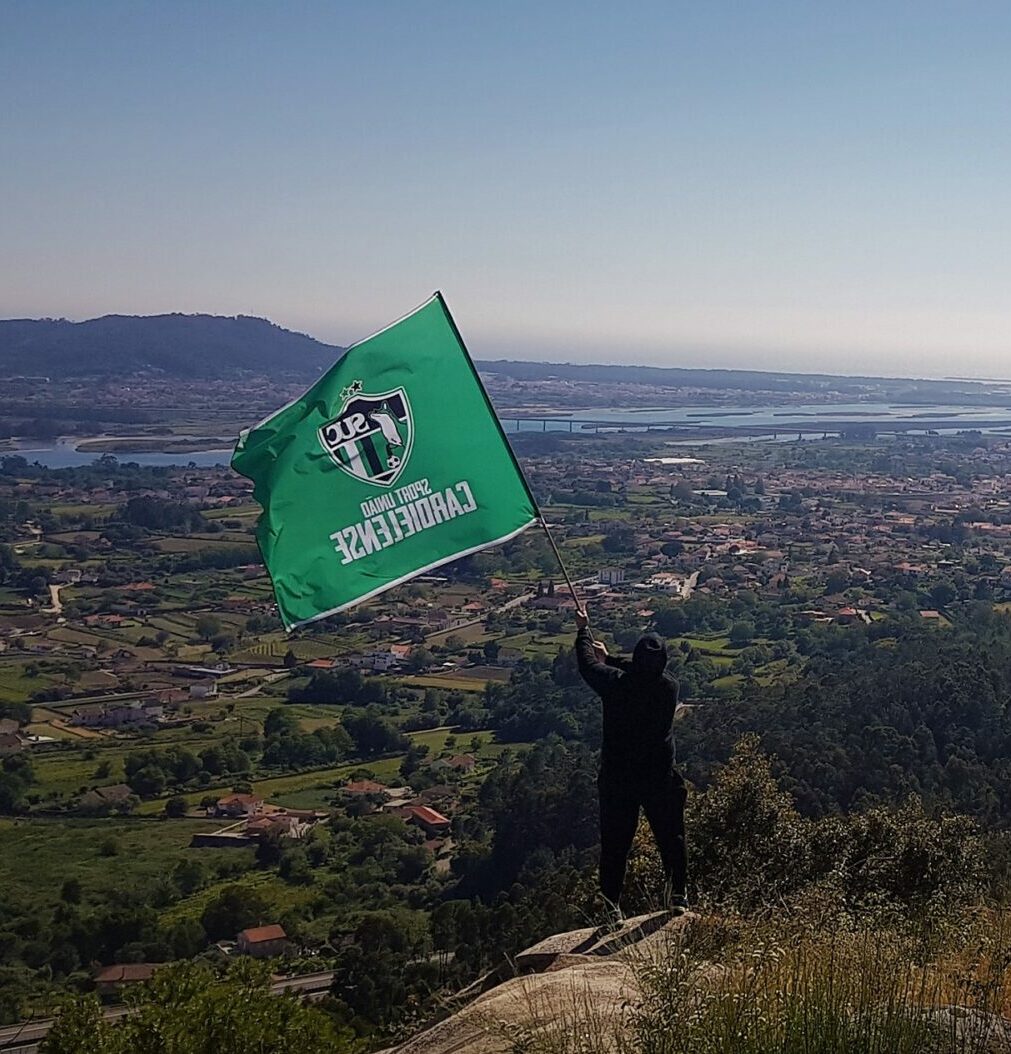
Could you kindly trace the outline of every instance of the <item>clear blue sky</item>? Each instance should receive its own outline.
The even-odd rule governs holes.
[[[177,311],[257,314],[337,343],[361,338],[442,287],[477,356],[939,375],[1011,376],[1011,4],[979,2],[572,2],[275,2],[233,0],[0,0],[0,317]]]

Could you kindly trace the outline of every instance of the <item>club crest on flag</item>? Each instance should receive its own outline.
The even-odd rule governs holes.
[[[414,422],[406,390],[402,387],[376,394],[364,393],[362,381],[356,380],[341,391],[342,408],[336,417],[318,429],[318,437],[321,445],[338,467],[361,482],[383,487],[392,486],[406,466],[413,445]]]

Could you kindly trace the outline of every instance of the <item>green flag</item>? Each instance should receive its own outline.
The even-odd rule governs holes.
[[[289,629],[338,612],[434,568],[517,535],[537,518],[538,510],[442,296],[438,293],[408,316],[354,346],[301,397],[240,435],[231,467],[254,482],[254,496],[263,508],[256,533],[284,625]]]

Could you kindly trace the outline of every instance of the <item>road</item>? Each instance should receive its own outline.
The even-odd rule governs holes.
[[[286,670],[266,675],[262,682],[252,687],[233,696],[227,697],[230,699],[242,699],[252,697],[256,695],[264,688],[274,684],[276,682],[290,676],[290,671]]]
[[[54,1023],[54,1019],[47,1018],[36,1021],[28,1021],[15,1025],[0,1027],[0,1050],[5,1054],[34,1054]],[[270,993],[276,995],[291,992],[303,995],[308,998],[318,997],[328,992],[333,980],[333,972],[322,971],[315,973],[276,980],[271,986]],[[104,1009],[103,1016],[107,1022],[117,1022],[132,1011],[123,1006],[112,1006]]]
[[[60,585],[50,584],[48,587],[51,599],[51,604],[49,608],[42,610],[48,613],[52,613],[57,615],[61,614],[63,609],[60,597],[60,592],[63,587]]]
[[[448,629],[441,629],[424,635],[425,641],[440,636],[449,636],[460,630],[485,623],[487,615],[482,616],[452,626]],[[496,613],[507,611],[535,597],[537,593],[523,593],[512,598],[499,607],[491,609]]]

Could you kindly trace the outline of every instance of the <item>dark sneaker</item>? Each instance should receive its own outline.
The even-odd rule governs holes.
[[[672,916],[680,916],[686,914],[689,910],[689,905],[686,896],[682,895],[672,895],[669,905],[669,911]]]

